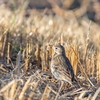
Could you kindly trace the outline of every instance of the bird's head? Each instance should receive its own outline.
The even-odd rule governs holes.
[[[59,44],[57,44],[53,46],[54,52],[54,53],[59,54],[65,54],[65,50],[63,46]]]

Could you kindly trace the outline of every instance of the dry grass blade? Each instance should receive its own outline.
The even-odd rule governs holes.
[[[40,47],[37,43],[36,48],[35,55],[38,62],[37,65],[38,63],[37,67],[40,68],[41,63],[40,60],[41,62],[40,57]]]
[[[16,64],[18,69],[18,77],[20,77],[20,67],[21,55],[21,51],[19,51],[18,54],[17,60]]]
[[[97,81],[100,86],[100,51],[98,51],[97,54],[97,74],[96,72],[97,76]]]
[[[80,94],[82,92],[82,88],[80,88],[77,90],[71,91],[60,96],[59,98],[66,98],[67,96],[71,96],[76,94]]]
[[[45,62],[48,67],[49,65],[49,50],[46,50],[46,62]]]
[[[7,71],[4,67],[3,69],[3,64],[1,64],[0,67],[1,71],[2,69],[4,73],[5,72]]]
[[[82,91],[79,97],[78,96],[79,100],[82,100],[84,97],[87,91]]]
[[[91,59],[91,67],[92,71],[91,74],[92,72],[92,77],[94,77],[95,71],[95,57],[94,53],[90,56],[92,56]]]
[[[32,77],[31,75],[25,84],[19,96],[19,99],[22,100],[24,97],[25,92],[27,89],[31,80],[33,76]]]
[[[99,87],[93,96],[91,100],[96,100],[97,97],[100,91],[100,87]],[[100,98],[98,99],[99,100]]]
[[[77,45],[72,45],[74,46],[69,46],[68,51],[69,51],[67,55],[68,55],[68,57],[70,60],[73,67],[74,73],[76,75],[78,71],[77,69],[79,68],[77,68],[78,64],[78,54]]]
[[[81,72],[93,87],[94,86],[93,83],[90,80],[86,73],[80,61],[79,62],[78,55],[77,53],[72,46],[70,46],[69,51],[67,55],[70,60],[71,61],[71,58],[72,56],[71,55],[73,51],[75,58],[77,58],[75,60],[77,59],[77,63],[76,63],[76,61],[75,61],[75,64],[78,64],[79,63],[79,65]],[[75,68],[73,68],[74,69],[74,71],[77,71],[76,69],[77,69],[77,66]],[[73,63],[71,62],[73,64]],[[74,61],[74,60],[73,60]],[[74,65],[73,65],[74,66]]]
[[[71,53],[71,51],[74,52],[74,54],[77,60],[77,63],[81,64],[79,66],[82,73],[92,86],[95,86],[93,84],[88,77],[81,63],[78,59],[77,51],[76,53],[75,51],[72,46],[70,50]],[[70,53],[66,54],[68,55],[68,57],[70,60],[71,62],[71,56],[69,56],[73,53],[68,54]],[[74,68],[73,68],[76,72],[77,70],[76,71],[77,67],[77,66]],[[71,50],[71,49],[72,49],[73,50]],[[76,61],[75,60],[75,62],[76,62]]]
[[[79,66],[81,70],[82,73],[92,86],[94,86],[94,85],[89,78],[86,73],[80,61],[79,62],[80,66]]]
[[[22,81],[20,80],[13,80],[10,82],[0,90],[0,94],[1,93],[5,91],[18,81]]]
[[[10,98],[15,99],[14,97],[15,97],[17,85],[17,82],[13,84],[10,90],[10,94],[9,92]]]
[[[10,43],[8,43],[8,47],[7,50],[8,48],[7,55],[7,62],[9,65],[10,59]]]
[[[35,95],[35,91],[38,87],[38,85],[40,81],[39,80],[36,82],[34,82],[35,84],[30,85],[35,87],[33,88],[31,93],[30,94],[28,98],[28,100],[32,100],[32,99]],[[30,84],[31,84],[31,83],[30,82]]]
[[[51,88],[53,87],[48,86],[48,87],[53,93],[57,94],[58,93]]]
[[[63,87],[64,83],[65,82],[61,81],[61,85],[59,89],[57,94],[56,95],[55,100],[57,100],[61,91],[62,87]]]
[[[41,100],[49,100],[50,93],[51,91],[48,87],[48,85],[46,85],[44,92],[42,96]]]
[[[4,39],[2,47],[3,45],[2,49],[2,53],[1,56],[4,57],[6,53],[6,49],[8,40],[8,32],[7,34],[8,30],[8,28],[4,33]]]
[[[60,35],[59,42],[62,46],[64,44],[63,35],[65,34],[61,33]]]
[[[86,71],[86,58],[88,53],[87,49],[88,51],[88,47],[90,38],[90,28],[91,22],[90,20],[89,27],[87,36],[85,49],[84,60],[84,62],[85,66],[84,64],[85,68],[85,73]]]
[[[25,71],[27,71],[29,67],[30,59],[31,58],[27,57],[25,59],[25,69],[24,67]]]
[[[46,52],[43,51],[42,55],[41,59],[42,57],[42,70],[45,71],[47,70],[46,65]],[[43,48],[45,48],[44,45]]]

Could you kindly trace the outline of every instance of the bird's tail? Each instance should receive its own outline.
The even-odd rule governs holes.
[[[76,81],[78,80],[73,80],[72,85],[73,83],[73,87],[74,85],[76,89],[80,88],[80,86],[78,82]]]

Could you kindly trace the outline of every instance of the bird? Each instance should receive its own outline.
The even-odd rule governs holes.
[[[58,80],[62,82],[62,84],[59,90],[59,93],[62,87],[63,83],[64,82],[68,82],[70,84],[75,86],[76,88],[76,86],[79,87],[77,80],[75,78],[74,72],[71,64],[68,58],[67,56],[66,58],[65,49],[59,42],[58,44],[54,45],[53,44],[54,54],[51,60],[51,64],[50,67],[52,75]]]

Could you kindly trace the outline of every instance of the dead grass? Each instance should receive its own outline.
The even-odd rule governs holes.
[[[42,11],[34,10],[34,9],[29,11],[29,17],[25,17],[26,11],[25,9],[26,5],[22,4],[24,5],[22,10],[18,9],[14,11],[10,11],[10,10],[3,7],[0,7],[1,12],[0,15],[0,100],[54,100],[55,97],[60,86],[60,82],[53,78],[53,76],[51,75],[49,67],[50,67],[50,63],[53,53],[52,48],[47,45],[49,44],[51,45],[59,42],[64,46],[66,50],[66,54],[71,62],[73,66],[74,72],[79,83],[80,83],[81,87],[79,90],[74,89],[73,87],[66,83],[65,83],[61,93],[58,99],[59,100],[99,100],[100,98],[100,87],[99,89],[100,83],[100,70],[99,66],[100,60],[100,33],[99,35],[100,30],[99,26],[95,23],[91,21],[91,25],[89,24],[90,22],[87,18],[83,18],[79,19],[75,18],[75,14],[73,17],[73,14],[75,13],[69,12],[71,16],[72,13],[71,19],[66,20],[64,15],[59,16],[59,15],[60,14],[56,13],[56,9],[52,9],[54,10],[56,14],[54,16],[53,14],[47,15]],[[59,7],[58,8],[61,10]]]

